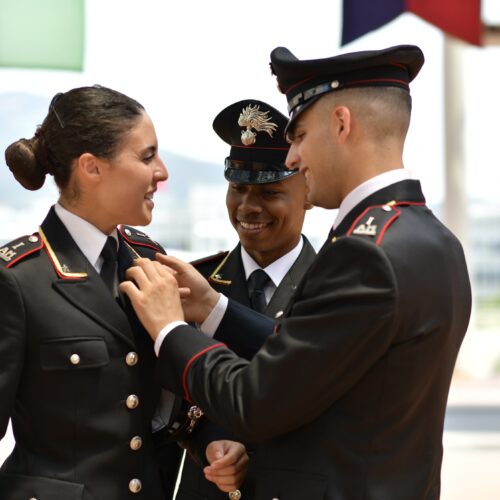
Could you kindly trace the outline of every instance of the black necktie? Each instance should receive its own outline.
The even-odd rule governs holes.
[[[250,276],[248,280],[248,284],[250,296],[250,302],[252,309],[257,311],[263,313],[267,305],[264,290],[270,279],[266,272],[261,269],[256,269]]]
[[[109,235],[100,256],[103,258],[103,264],[100,273],[101,277],[113,296],[115,296],[115,287],[117,268],[117,240]]]

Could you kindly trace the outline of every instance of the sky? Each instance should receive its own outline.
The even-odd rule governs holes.
[[[226,146],[212,131],[212,120],[220,110],[232,102],[246,98],[262,99],[286,113],[286,98],[278,92],[268,66],[270,50],[280,45],[287,47],[300,58],[328,57],[340,52],[382,48],[403,43],[418,44],[424,52],[427,61],[412,86],[414,109],[405,155],[405,166],[422,181],[429,201],[439,202],[443,195],[444,134],[443,115],[443,36],[439,30],[410,14],[405,14],[385,27],[340,49],[340,0],[320,0],[276,2],[260,0],[237,2],[233,0],[169,2],[162,0],[86,0],[86,52],[83,72],[0,69],[0,92],[25,91],[45,96],[48,102],[55,93],[77,86],[98,83],[117,89],[137,99],[146,107],[156,126],[161,148],[196,158],[217,162],[226,156]],[[500,113],[500,103],[496,96],[500,81],[499,48],[474,48],[463,44],[464,121],[466,136],[464,147],[468,175],[467,184],[470,195],[496,199],[496,186],[487,180],[496,163],[497,150],[497,117]],[[35,123],[25,135],[34,131]]]

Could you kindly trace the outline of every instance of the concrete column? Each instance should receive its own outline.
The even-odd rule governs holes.
[[[463,61],[466,44],[445,34],[444,47],[444,83],[445,147],[445,180],[444,219],[446,224],[455,234],[459,238],[467,252],[468,242],[467,195],[465,165],[464,112],[464,81]]]

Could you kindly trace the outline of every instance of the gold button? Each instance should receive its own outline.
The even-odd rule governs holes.
[[[133,493],[138,493],[141,491],[142,487],[142,483],[139,479],[135,478],[129,482],[129,490]]]
[[[142,446],[142,438],[139,436],[134,436],[130,441],[130,448],[135,451],[140,449]]]
[[[139,397],[133,394],[128,396],[126,402],[126,406],[130,409],[135,409],[139,404]]]
[[[276,319],[278,319],[283,316],[284,312],[281,310],[277,312],[276,311],[275,318]]]
[[[229,500],[240,500],[241,498],[241,494],[240,490],[235,490],[228,493]]]
[[[125,360],[127,365],[129,366],[133,366],[137,364],[138,360],[138,354],[135,352],[129,352],[126,356]]]
[[[78,365],[80,362],[80,357],[79,355],[75,353],[70,356],[70,360],[71,364],[76,365]]]

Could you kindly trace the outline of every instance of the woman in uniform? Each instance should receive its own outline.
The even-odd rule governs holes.
[[[158,183],[167,180],[167,169],[158,155],[158,144],[152,121],[138,102],[116,91],[99,86],[75,88],[53,98],[46,117],[32,139],[20,139],[6,149],[6,162],[16,179],[27,189],[36,190],[42,186],[48,173],[53,176],[60,193],[59,200],[50,210],[37,232],[17,239],[0,249],[0,437],[4,435],[10,417],[16,444],[0,471],[0,499],[5,500],[122,500],[126,499],[163,500],[171,494],[162,484],[153,439],[153,430],[162,429],[166,416],[159,411],[160,389],[155,380],[153,345],[126,299],[118,293],[118,283],[136,256],[154,257],[162,248],[144,234],[127,225],[147,225],[151,220]]]

